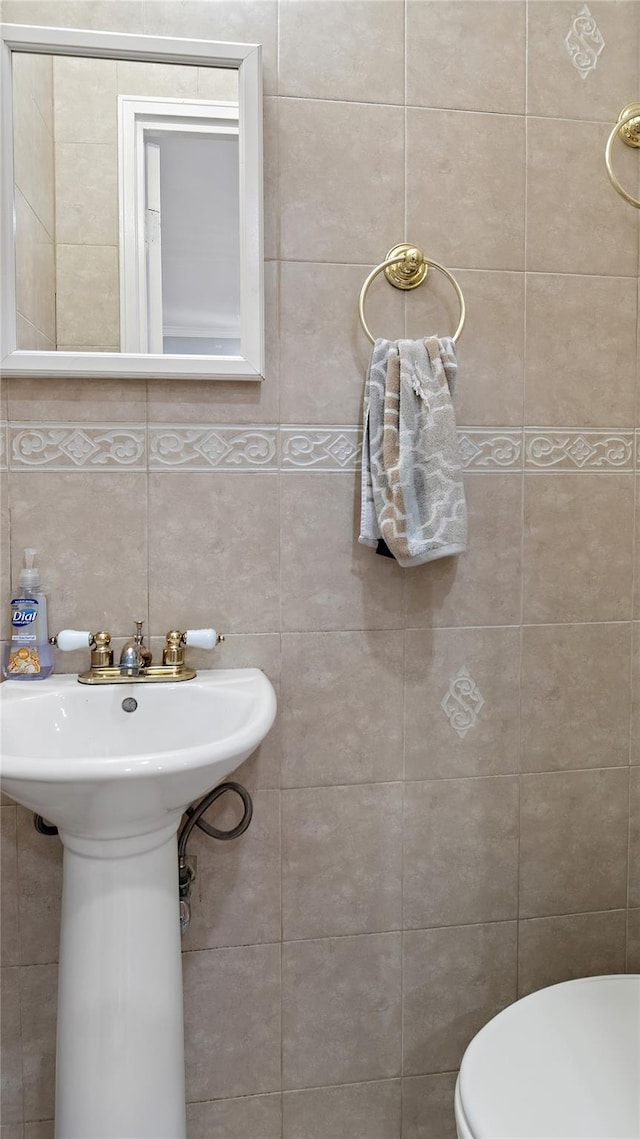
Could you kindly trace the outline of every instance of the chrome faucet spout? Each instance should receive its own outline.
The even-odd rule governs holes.
[[[119,662],[120,673],[130,676],[138,676],[151,664],[152,654],[144,644],[144,636],[142,632],[143,621],[136,621],[136,633],[133,638],[126,642],[122,649]]]

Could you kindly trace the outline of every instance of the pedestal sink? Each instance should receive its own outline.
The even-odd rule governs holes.
[[[80,686],[72,676],[54,676],[40,682],[6,681],[0,688],[2,750],[1,785],[12,798],[57,825],[64,848],[57,1043],[56,1139],[182,1139],[186,1136],[182,997],[176,833],[185,806],[209,791],[249,756],[267,734],[275,718],[276,698],[269,680],[257,669],[201,671],[195,679],[180,683]]]

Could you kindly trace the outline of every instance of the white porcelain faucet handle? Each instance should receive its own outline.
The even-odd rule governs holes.
[[[221,639],[215,629],[211,628],[197,629],[187,630],[184,635],[184,640],[186,645],[191,647],[203,649],[214,649]]]
[[[90,647],[93,636],[89,631],[82,631],[71,629],[63,629],[55,636],[55,643],[60,651],[71,651]]]

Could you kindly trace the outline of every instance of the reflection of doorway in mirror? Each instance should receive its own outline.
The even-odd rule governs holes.
[[[120,316],[117,102],[119,95],[234,103],[237,115],[238,71],[232,68],[14,52],[13,57],[14,195],[15,220],[17,349],[34,350],[120,353],[122,344]]]
[[[240,353],[240,251],[238,105],[231,103],[120,97],[119,102],[120,308],[122,351],[143,353],[236,356]]]

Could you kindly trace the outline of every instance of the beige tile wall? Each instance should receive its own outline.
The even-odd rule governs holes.
[[[24,544],[36,544],[50,587],[52,625],[107,626],[119,637],[144,613],[155,642],[177,622],[216,622],[230,634],[216,665],[265,667],[280,693],[278,726],[238,775],[255,793],[255,820],[246,836],[222,849],[196,836],[199,872],[184,956],[190,1139],[453,1139],[452,1090],[461,1054],[475,1030],[518,995],[576,975],[640,968],[640,610],[634,596],[638,403],[638,215],[615,194],[603,173],[602,148],[610,123],[639,90],[638,4],[590,0],[601,38],[587,41],[592,67],[583,73],[569,50],[580,2],[300,2],[58,2],[56,22],[262,42],[265,48],[268,371],[265,385],[12,381],[8,393],[11,559],[16,570]],[[470,307],[456,400],[472,525],[467,556],[406,572],[357,545],[359,408],[369,348],[354,311],[358,290],[369,268],[405,235],[458,272]],[[28,1139],[50,1136],[60,861],[58,841],[35,835],[28,814],[4,802],[4,852],[5,1124]],[[407,300],[377,281],[367,310],[374,331],[391,336],[450,330],[457,311],[445,284],[433,278]],[[5,17],[46,21],[53,4],[5,0]],[[639,187],[638,155],[617,149],[616,163],[631,189]]]

